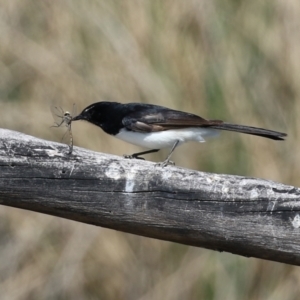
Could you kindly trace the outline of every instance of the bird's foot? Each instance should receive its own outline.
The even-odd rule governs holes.
[[[144,158],[133,154],[131,155],[125,155],[124,153],[123,157],[126,159],[133,159],[146,160]]]
[[[162,168],[167,166],[170,165],[174,166],[175,164],[175,162],[169,160],[165,160],[165,161],[158,163],[157,163],[154,165],[158,167],[162,167]]]

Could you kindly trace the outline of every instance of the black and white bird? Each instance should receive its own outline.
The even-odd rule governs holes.
[[[176,147],[189,141],[204,142],[206,138],[218,135],[220,130],[232,131],[259,136],[275,140],[284,140],[287,134],[275,131],[260,128],[228,123],[220,120],[207,120],[199,116],[190,113],[179,111],[156,105],[137,103],[131,103],[123,104],[115,102],[99,102],[91,104],[87,107],[78,115],[73,117],[72,121],[83,120],[87,121],[101,128],[105,132],[122,140],[132,144],[151,149],[147,151],[136,153],[124,157],[141,159],[140,155],[156,152],[163,148],[172,148],[169,154],[164,162],[159,164],[164,167],[170,163],[170,158]]]

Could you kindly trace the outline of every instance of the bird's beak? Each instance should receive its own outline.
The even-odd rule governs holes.
[[[82,120],[83,118],[81,114],[78,115],[72,118],[72,121]]]

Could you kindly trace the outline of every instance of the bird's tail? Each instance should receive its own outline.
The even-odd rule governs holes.
[[[222,123],[210,126],[210,128],[218,129],[220,130],[233,131],[247,134],[259,136],[275,140],[284,140],[287,135],[286,133],[283,133],[266,129],[248,126],[233,124],[224,122]]]

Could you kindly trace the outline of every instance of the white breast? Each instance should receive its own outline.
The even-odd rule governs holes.
[[[118,138],[129,143],[143,147],[148,148],[154,149],[158,149],[172,147],[178,139],[180,144],[191,141],[201,142],[205,142],[205,138],[210,137],[217,136],[220,132],[217,130],[208,128],[204,128],[190,127],[192,128],[177,129],[162,131],[158,132],[144,133],[129,131],[126,129],[121,129],[119,133],[115,136]]]

